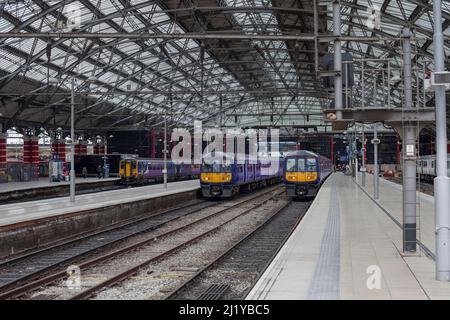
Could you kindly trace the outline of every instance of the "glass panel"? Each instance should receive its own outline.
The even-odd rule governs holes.
[[[204,164],[201,172],[212,173],[231,172],[231,166],[229,165],[214,164],[210,165],[208,164]]]
[[[317,171],[316,168],[316,159],[314,158],[308,158],[307,161],[307,166],[306,171],[311,172]]]
[[[299,159],[298,160],[298,171],[300,172],[304,172],[305,170],[305,159],[303,158]]]
[[[287,159],[286,164],[286,171],[289,172],[295,172],[297,170],[296,167],[296,159],[294,158],[290,158],[292,159]]]

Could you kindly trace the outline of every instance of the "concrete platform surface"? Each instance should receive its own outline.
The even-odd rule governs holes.
[[[199,189],[200,187],[198,179],[168,183],[168,188],[164,190],[164,185],[160,184],[147,186],[136,188],[131,188],[100,192],[76,196],[76,203],[71,203],[69,197],[61,197],[57,198],[11,204],[0,205],[0,226],[8,225],[25,221],[87,210],[142,200],[152,198]]]
[[[68,185],[71,183],[66,181],[60,182],[50,182],[48,178],[40,178],[36,180],[24,182],[16,182],[0,183],[0,193],[9,192],[19,190],[33,189],[38,188],[51,187],[55,187],[63,185]],[[118,177],[111,178],[107,178],[101,179],[89,177],[87,178],[81,178],[77,177],[75,181],[77,185],[81,184],[92,183],[103,181],[111,181],[118,180]]]
[[[401,186],[380,178],[380,197],[379,206],[369,197],[372,191],[372,176],[368,177],[366,188],[360,188],[351,177],[339,172],[333,174],[325,182],[304,218],[250,293],[247,298],[252,300],[267,299],[450,299],[450,282],[439,282],[434,279],[434,261],[421,250],[413,255],[403,255],[402,250],[402,230],[386,212],[401,223],[402,211],[402,191]],[[430,251],[434,253],[434,224],[433,197],[420,194],[420,229],[417,236]]]

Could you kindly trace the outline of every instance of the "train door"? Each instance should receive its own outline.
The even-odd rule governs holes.
[[[131,161],[127,160],[125,160],[125,175],[126,177],[130,177],[131,175]]]
[[[131,175],[136,176],[137,178],[138,174],[138,162],[135,160],[131,160]]]
[[[244,182],[248,181],[248,173],[247,162],[246,160],[242,166],[243,166],[243,180]]]
[[[241,181],[245,179],[244,174],[244,165],[240,164],[238,164],[236,165],[237,175],[238,181]]]

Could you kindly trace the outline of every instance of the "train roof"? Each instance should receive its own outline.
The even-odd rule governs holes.
[[[320,157],[319,155],[311,151],[303,150],[298,150],[296,151],[292,151],[285,154],[285,158],[294,157]]]
[[[210,153],[204,155],[203,158],[203,162],[207,161],[208,162],[216,162],[214,163],[225,161],[229,163],[234,163],[236,159],[241,159],[240,157],[244,156],[246,160],[261,161],[270,161],[276,159],[278,159],[278,157],[266,154],[258,154],[258,156],[251,156],[247,154],[236,154],[228,152],[217,152],[216,154],[215,152],[215,157]]]

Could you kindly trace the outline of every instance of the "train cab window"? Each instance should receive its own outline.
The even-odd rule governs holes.
[[[137,162],[136,161],[132,161],[131,164],[131,169],[134,169],[132,170],[136,169]]]
[[[306,168],[307,170],[305,171],[312,172],[317,171],[316,160],[315,158],[308,158],[306,164]]]
[[[119,165],[121,170],[125,169],[124,168],[124,164],[125,162],[124,161],[120,161]]]
[[[297,171],[296,164],[296,159],[294,158],[290,158],[292,159],[287,159],[286,162],[286,171],[289,172],[293,172]]]
[[[299,158],[297,162],[297,171],[302,172],[306,171],[305,170],[305,159],[303,158]]]
[[[231,172],[231,165],[212,164],[204,164],[202,170],[204,171],[202,172],[213,173],[218,173],[227,172]]]

